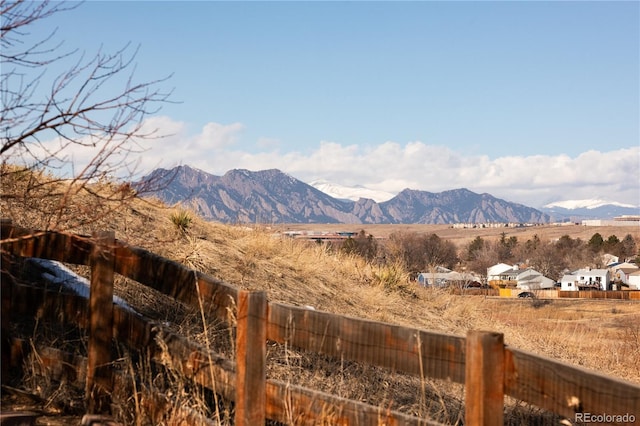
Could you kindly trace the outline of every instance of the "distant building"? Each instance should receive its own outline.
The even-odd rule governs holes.
[[[541,224],[535,223],[523,223],[507,222],[509,223],[501,222],[480,222],[478,223],[455,223],[451,225],[451,228],[458,229],[471,229],[494,228],[498,228],[507,227],[516,228],[537,226]]]
[[[624,215],[622,216],[616,217],[612,220],[602,220],[598,219],[594,220],[583,220],[582,223],[583,226],[640,226],[640,215]]]

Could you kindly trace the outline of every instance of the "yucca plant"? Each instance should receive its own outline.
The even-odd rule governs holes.
[[[176,226],[176,229],[184,233],[187,231],[193,219],[192,215],[189,211],[182,209],[174,212],[170,215],[170,219],[172,223]]]

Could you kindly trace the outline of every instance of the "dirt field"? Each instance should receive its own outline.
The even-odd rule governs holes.
[[[435,225],[413,224],[408,225],[392,224],[373,225],[369,224],[285,224],[281,225],[273,225],[272,228],[280,232],[291,231],[315,231],[322,232],[349,231],[358,232],[362,230],[376,237],[385,238],[390,234],[396,232],[413,232],[429,234],[434,233],[442,238],[453,241],[457,246],[462,246],[468,243],[478,236],[489,240],[500,237],[503,232],[510,236],[516,236],[520,242],[524,242],[537,234],[540,239],[557,239],[564,235],[568,235],[572,238],[579,238],[586,242],[596,233],[600,233],[605,239],[611,235],[616,235],[620,240],[629,233],[635,238],[640,240],[640,226],[603,226],[599,227],[578,225],[543,225],[517,228],[509,227],[491,228],[457,229],[453,228],[449,225]]]

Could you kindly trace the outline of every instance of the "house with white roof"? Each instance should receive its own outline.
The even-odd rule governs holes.
[[[532,269],[528,269],[521,274],[517,278],[517,289],[528,290],[553,289],[555,286],[555,281],[549,278],[544,276],[538,272]]]
[[[520,269],[517,265],[504,269],[505,264],[498,264],[488,268],[488,284],[495,288],[516,288],[524,290],[533,290],[554,288],[556,282],[549,278],[545,277],[539,272],[531,268]]]
[[[563,276],[561,280],[561,291],[594,290],[608,290],[610,281],[610,271],[607,269],[598,269],[584,268]]]
[[[487,268],[487,281],[495,280],[499,279],[499,275],[504,272],[513,269],[513,266],[504,263],[500,263]]]

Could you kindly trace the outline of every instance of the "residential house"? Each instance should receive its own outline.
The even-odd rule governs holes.
[[[578,291],[579,289],[577,285],[577,278],[575,275],[571,274],[567,274],[563,275],[560,281],[561,285],[560,290],[563,291]]]
[[[447,268],[438,267],[432,272],[424,272],[419,274],[417,279],[420,285],[427,287],[444,287],[453,286],[461,288],[476,286],[480,286],[480,278],[471,273],[462,273],[445,269]]]
[[[628,262],[618,263],[614,265],[609,267],[611,274],[611,279],[614,285],[618,286],[617,290],[620,289],[619,286],[623,286],[627,287],[629,283],[629,275],[635,272],[640,270],[640,269],[636,264]]]
[[[488,269],[488,281],[489,285],[495,288],[516,288],[524,290],[534,290],[552,288],[555,286],[555,281],[549,278],[545,277],[540,273],[532,268],[520,269],[517,265],[505,270],[501,263]]]
[[[499,275],[503,272],[513,269],[513,266],[504,263],[500,263],[487,268],[487,281],[495,280],[499,279]]]
[[[435,286],[440,287],[445,286],[446,282],[446,278],[448,274],[452,272],[450,269],[440,266],[436,266],[432,271],[428,272],[423,272],[418,275],[417,279],[419,283],[423,286]]]
[[[517,266],[513,266],[502,263],[500,263],[487,268],[487,281],[488,285],[494,288],[499,288],[514,287],[518,284],[515,281],[515,276],[518,275],[514,272],[519,268]]]
[[[488,283],[491,287],[496,288],[513,288],[517,287],[517,277],[521,272],[518,267],[510,267],[510,268],[501,272],[497,274],[492,275],[491,279],[488,279]]]
[[[593,290],[608,290],[610,281],[610,271],[607,269],[596,269],[586,268],[575,271],[570,274],[564,275],[561,280],[561,290],[566,291]]]
[[[528,290],[552,289],[556,287],[555,286],[556,282],[549,278],[544,276],[538,272],[532,269],[526,269],[522,274],[517,277],[517,289]]]

